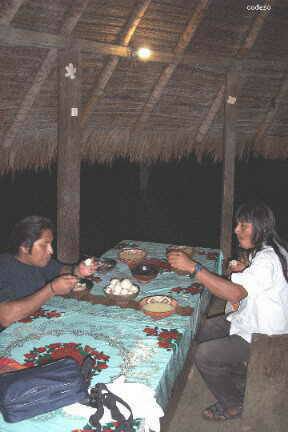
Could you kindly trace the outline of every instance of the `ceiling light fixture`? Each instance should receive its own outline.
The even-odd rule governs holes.
[[[136,52],[137,56],[142,60],[147,60],[151,57],[152,53],[152,52],[149,48],[145,47],[140,47],[142,48],[138,48]]]

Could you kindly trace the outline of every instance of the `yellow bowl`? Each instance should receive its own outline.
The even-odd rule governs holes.
[[[171,297],[167,296],[163,296],[159,295],[160,296],[149,296],[142,299],[139,303],[140,308],[143,312],[145,314],[155,319],[160,319],[165,318],[175,313],[178,304],[176,300]]]

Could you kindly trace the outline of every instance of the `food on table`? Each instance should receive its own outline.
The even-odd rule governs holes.
[[[86,282],[80,279],[81,280],[78,280],[73,289],[73,291],[82,291],[86,289]]]
[[[119,253],[119,258],[120,260],[125,262],[129,265],[135,265],[139,263],[144,259],[147,254],[146,251],[140,248],[123,248]]]
[[[148,303],[147,305],[146,303],[143,307],[144,310],[150,312],[167,312],[173,310],[174,308],[172,305],[164,303]]]
[[[96,259],[96,271],[102,273],[106,273],[112,269],[113,268],[114,268],[117,263],[116,260],[108,258],[99,258],[101,259]]]
[[[177,302],[173,297],[167,296],[155,295],[157,296],[149,296],[142,299],[139,304],[144,313],[154,319],[161,319],[169,316],[175,312],[177,306]]]
[[[133,291],[134,286],[133,285],[129,279],[124,279],[121,281],[121,285],[123,289],[130,290],[128,289],[132,288],[132,293]]]
[[[126,296],[128,295],[132,295],[138,292],[138,287],[132,283],[129,279],[124,279],[120,280],[116,278],[113,278],[105,289],[106,294],[118,295],[122,295]]]

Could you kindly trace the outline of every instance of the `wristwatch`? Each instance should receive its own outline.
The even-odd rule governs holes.
[[[193,276],[197,276],[196,275],[203,267],[200,263],[196,263],[194,269]]]

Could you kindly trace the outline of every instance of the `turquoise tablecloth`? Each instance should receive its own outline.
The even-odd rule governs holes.
[[[174,297],[183,306],[192,306],[195,312],[190,316],[172,315],[157,322],[140,311],[112,306],[95,305],[73,299],[54,297],[49,303],[42,307],[39,313],[29,319],[14,324],[1,333],[0,352],[2,365],[11,364],[16,368],[24,365],[31,366],[68,355],[81,359],[86,353],[91,352],[97,360],[93,383],[100,382],[109,383],[124,374],[126,382],[141,383],[154,390],[158,402],[165,410],[176,376],[182,367],[188,351],[190,343],[197,330],[201,315],[207,307],[209,300],[209,293],[205,288],[201,294],[193,294],[186,289],[194,282],[187,276],[180,276],[174,272],[163,271],[153,280],[146,284],[137,282],[141,289],[138,299],[153,294],[167,294]],[[9,424],[0,419],[0,432],[40,432],[50,430],[54,432],[66,432],[87,430],[86,423],[80,416],[68,414],[61,409],[17,424]],[[195,259],[214,272],[221,273],[222,256],[219,251],[197,247],[195,251]],[[116,266],[112,271],[101,277],[101,281],[93,286],[91,294],[103,294],[103,288],[112,277],[127,277],[134,281],[127,265],[118,261]],[[135,242],[148,252],[148,257],[165,258],[166,244],[143,242]],[[117,258],[119,250],[115,248],[105,253],[104,257]],[[139,429],[139,422],[135,421],[135,430]],[[116,427],[112,425],[107,425],[107,431]]]

